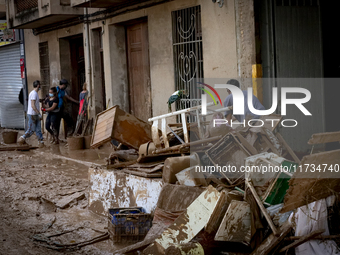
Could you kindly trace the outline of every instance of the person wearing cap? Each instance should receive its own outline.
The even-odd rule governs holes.
[[[71,97],[67,94],[66,89],[69,83],[68,82],[66,79],[61,79],[59,84],[61,85],[57,86],[57,90],[59,102],[58,107],[60,110],[59,118],[58,120],[58,124],[57,126],[59,131],[61,118],[66,122],[67,126],[68,127],[72,129],[68,132],[71,133],[74,127],[74,123],[72,118],[69,114],[65,109],[66,104],[66,100],[79,104],[79,102]]]
[[[28,138],[34,134],[35,131],[40,146],[44,144],[43,139],[43,135],[41,129],[41,122],[42,116],[40,112],[40,107],[39,103],[40,101],[38,92],[41,88],[40,82],[41,81],[37,80],[33,82],[33,85],[34,89],[30,92],[28,102],[27,114],[28,118],[28,128],[24,135],[22,136],[18,139],[18,143],[22,144],[26,143],[26,138]]]
[[[250,110],[248,106],[248,92],[249,91],[245,90],[243,92],[242,90],[244,97],[244,106],[245,112],[244,110],[244,115],[233,115],[233,114],[232,110],[230,110],[225,112],[225,116],[229,124],[233,116],[240,122],[244,122],[246,118],[253,119],[257,119],[261,116],[254,115]],[[228,88],[227,90],[229,94],[224,101],[224,107],[234,106],[233,105],[233,97],[232,93]],[[255,109],[260,110],[265,110],[265,108],[261,103],[258,98],[254,95],[252,95],[253,99],[253,105]],[[231,79],[226,83],[228,84],[236,86],[236,87],[240,88],[240,85],[237,79]]]

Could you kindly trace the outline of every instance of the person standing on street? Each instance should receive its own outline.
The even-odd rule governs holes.
[[[34,134],[35,131],[40,146],[44,144],[43,139],[43,135],[41,129],[41,120],[42,116],[40,112],[40,108],[39,101],[40,103],[38,92],[39,91],[41,86],[39,80],[37,80],[33,82],[33,84],[34,89],[33,90],[29,95],[27,114],[28,118],[28,128],[24,135],[19,138],[18,142],[22,144],[26,143],[26,138],[28,138]]]
[[[68,82],[66,79],[61,79],[59,84],[61,85],[57,86],[57,92],[58,94],[59,102],[58,106],[60,110],[60,114],[58,126],[58,131],[60,127],[60,123],[61,117],[66,122],[67,126],[68,130],[69,128],[68,134],[72,134],[73,132],[74,126],[74,122],[72,118],[66,110],[65,108],[66,106],[66,100],[71,101],[77,104],[79,104],[79,102],[68,95],[67,96],[66,89],[69,83]]]
[[[57,95],[57,91],[56,87],[51,87],[49,91],[49,96],[48,100],[45,104],[46,109],[41,109],[45,112],[48,112],[48,115],[46,119],[46,129],[50,134],[52,139],[51,140],[51,144],[59,144],[59,131],[57,127],[59,115],[59,107],[58,109],[59,100]]]

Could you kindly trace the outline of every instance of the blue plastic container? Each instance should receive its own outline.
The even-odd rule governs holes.
[[[151,214],[146,214],[142,207],[135,207],[131,208],[115,208],[109,209],[109,218],[108,229],[110,236],[111,240],[115,243],[130,243],[137,242],[143,240],[152,225],[152,219]]]

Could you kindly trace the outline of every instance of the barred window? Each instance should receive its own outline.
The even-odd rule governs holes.
[[[174,60],[175,82],[175,90],[186,90],[190,95],[190,99],[182,99],[176,106],[176,110],[192,107],[200,104],[201,93],[197,85],[197,79],[200,79],[204,77],[203,68],[203,53],[202,38],[201,15],[201,6],[196,6],[194,7],[188,8],[172,12],[172,27]]]
[[[39,43],[39,53],[40,67],[40,71],[41,81],[40,79],[42,90],[42,95],[44,96],[48,93],[50,85],[50,74],[49,57],[48,42],[41,42],[43,43]]]

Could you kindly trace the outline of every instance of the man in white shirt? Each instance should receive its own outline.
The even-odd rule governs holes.
[[[26,143],[26,138],[28,138],[33,135],[34,131],[35,132],[38,139],[40,145],[44,145],[43,139],[43,135],[41,131],[41,119],[42,117],[40,113],[39,97],[38,92],[39,91],[41,86],[39,80],[37,80],[33,82],[33,84],[34,90],[29,94],[28,105],[27,113],[28,119],[28,128],[24,135],[19,138],[18,142],[22,144]]]

